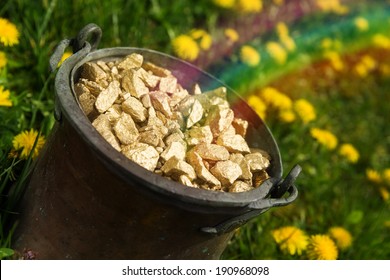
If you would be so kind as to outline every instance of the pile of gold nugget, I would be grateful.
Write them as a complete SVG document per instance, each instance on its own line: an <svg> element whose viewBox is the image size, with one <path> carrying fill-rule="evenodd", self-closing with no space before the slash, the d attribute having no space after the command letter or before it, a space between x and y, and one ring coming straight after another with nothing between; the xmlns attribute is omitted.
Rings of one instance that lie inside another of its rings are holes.
<svg viewBox="0 0 390 280"><path fill-rule="evenodd" d="M226 88L222 87L203 93L197 84L190 92L179 84L176 77L169 70L146 61L141 54L133 53L120 60L107 62L101 61L85 63L81 69L80 79L74 86L81 107L99 133L117 150L146 169L179 182L187 186L225 192L241 192L251 190L269 177L265 169L271 164L269 155L263 150L249 148L245 138L249 122L235 117L226 97Z"/></svg>

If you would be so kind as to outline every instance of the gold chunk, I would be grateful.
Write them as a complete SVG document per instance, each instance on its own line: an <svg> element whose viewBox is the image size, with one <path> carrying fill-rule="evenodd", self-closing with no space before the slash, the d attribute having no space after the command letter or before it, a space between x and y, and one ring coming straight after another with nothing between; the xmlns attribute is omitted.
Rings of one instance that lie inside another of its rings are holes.
<svg viewBox="0 0 390 280"><path fill-rule="evenodd" d="M173 142L179 142L186 147L187 143L185 142L183 133L181 131L177 131L167 136L164 141L167 146L168 146Z"/></svg>
<svg viewBox="0 0 390 280"><path fill-rule="evenodd" d="M104 89L103 87L96 82L94 81L90 81L86 79L80 79L79 83L83 84L86 88L87 87L91 94L95 95L93 96L98 96Z"/></svg>
<svg viewBox="0 0 390 280"><path fill-rule="evenodd" d="M242 136L238 134L234 135L225 134L221 134L218 138L216 142L219 145L226 147L227 150L232 153L249 153L250 151L249 147L245 140Z"/></svg>
<svg viewBox="0 0 390 280"><path fill-rule="evenodd" d="M168 133L170 134L181 130L180 124L175 120L170 119L166 119L166 123L165 124L168 129Z"/></svg>
<svg viewBox="0 0 390 280"><path fill-rule="evenodd" d="M243 155L239 153L234 153L236 154L231 154L229 160L230 160L238 164L240 167L242 171L242 173L240 177L238 178L246 180L251 180L252 178L252 174L251 172L249 163L248 163Z"/></svg>
<svg viewBox="0 0 390 280"><path fill-rule="evenodd" d="M208 97L210 105L211 106L217 106L221 108L221 109L225 109L230 108L230 106L227 100L227 91L225 87L220 87L216 89L211 91L210 91L203 93Z"/></svg>
<svg viewBox="0 0 390 280"><path fill-rule="evenodd" d="M74 90L77 96L79 96L83 94L84 93L89 93L90 95L90 91L89 90L84 83L79 82L74 85Z"/></svg>
<svg viewBox="0 0 390 280"><path fill-rule="evenodd" d="M257 148L251 148L250 151L251 149L251 153L260 153L261 155L269 160L271 160L271 156L265 151L261 149Z"/></svg>
<svg viewBox="0 0 390 280"><path fill-rule="evenodd" d="M233 184L233 183L242 173L242 171L238 164L233 162L229 160L224 160L226 161L218 161L210 170L211 173L221 182L223 186L227 186Z"/></svg>
<svg viewBox="0 0 390 280"><path fill-rule="evenodd" d="M109 84L109 86L98 95L95 104L95 106L99 113L103 113L109 109L114 103L118 97L121 91L120 89L120 85L118 81L114 81Z"/></svg>
<svg viewBox="0 0 390 280"><path fill-rule="evenodd" d="M150 113L152 111L149 111L149 119L148 117L147 127L153 127L153 129L157 129L160 133L163 139L168 133L168 128L164 126L163 122L156 116L151 116Z"/></svg>
<svg viewBox="0 0 390 280"><path fill-rule="evenodd" d="M203 94L196 94L198 95L193 95L193 98L198 101L199 101L203 108L205 112L208 112L211 106L209 98L208 99L207 95Z"/></svg>
<svg viewBox="0 0 390 280"><path fill-rule="evenodd" d="M186 96L188 97L183 98L177 106L178 111L185 117L188 117L191 112L193 104L194 104L195 100L194 96L190 95Z"/></svg>
<svg viewBox="0 0 390 280"><path fill-rule="evenodd" d="M98 83L102 80L106 80L108 77L106 72L95 63L89 62L85 62L87 63L83 64L81 72L81 77L89 80L94 81Z"/></svg>
<svg viewBox="0 0 390 280"><path fill-rule="evenodd" d="M180 160L184 160L186 155L186 146L184 146L181 142L177 141L179 142L171 142L167 147L160 155L160 156L164 161L168 161L171 157L175 157L179 159Z"/></svg>
<svg viewBox="0 0 390 280"><path fill-rule="evenodd" d="M232 124L232 125L235 129L236 133L240 135L245 138L248 127L248 122L245 120L238 118L234 118Z"/></svg>
<svg viewBox="0 0 390 280"><path fill-rule="evenodd" d="M202 91L198 83L196 83L193 87L193 91L192 91L194 95L202 94Z"/></svg>
<svg viewBox="0 0 390 280"><path fill-rule="evenodd" d="M130 114L135 122L142 122L146 120L147 116L147 111L144 107L143 105L137 98L130 96L129 98L125 100L122 104L122 108L124 112Z"/></svg>
<svg viewBox="0 0 390 280"><path fill-rule="evenodd" d="M175 111L174 111L171 118L172 120L176 121L180 128L184 130L185 128L185 121L184 117L181 112Z"/></svg>
<svg viewBox="0 0 390 280"><path fill-rule="evenodd" d="M109 108L105 113L105 114L108 118L111 124L115 124L120 117L122 113L121 105L115 104Z"/></svg>
<svg viewBox="0 0 390 280"><path fill-rule="evenodd" d="M225 100L227 100L227 91L226 87L220 87L213 90L208 91L203 93L205 95L210 99L213 99L215 97L221 98Z"/></svg>
<svg viewBox="0 0 390 280"><path fill-rule="evenodd" d="M248 163L249 163L251 171L254 172L260 171L267 168L270 164L270 161L260 153L258 152L254 153L253 153L245 155L245 158Z"/></svg>
<svg viewBox="0 0 390 280"><path fill-rule="evenodd" d="M143 62L143 56L139 54L135 53L132 53L124 58L117 66L119 70L127 70L141 67Z"/></svg>
<svg viewBox="0 0 390 280"><path fill-rule="evenodd" d="M89 91L85 91L85 92L80 95L79 95L78 99L81 107L85 114L88 116L92 113L95 112L95 108L94 105L96 101L96 97L89 93Z"/></svg>
<svg viewBox="0 0 390 280"><path fill-rule="evenodd" d="M206 122L210 127L214 137L218 137L220 133L230 126L234 118L234 113L231 109L227 108L228 109L222 109L218 106L214 106L209 113L208 118L207 116Z"/></svg>
<svg viewBox="0 0 390 280"><path fill-rule="evenodd" d="M117 67L115 66L114 65L111 69L111 78L112 80L116 80L120 81L122 79L122 75L118 73L120 72L119 71Z"/></svg>
<svg viewBox="0 0 390 280"><path fill-rule="evenodd" d="M147 71L151 71L154 75L156 75L160 77L166 77L172 75L170 70L157 66L154 64L150 62L146 62L143 64L143 68Z"/></svg>
<svg viewBox="0 0 390 280"><path fill-rule="evenodd" d="M229 153L227 149L225 147L214 144L204 143L200 143L193 148L193 151L199 154L202 158L202 159L215 161L228 160L229 158Z"/></svg>
<svg viewBox="0 0 390 280"><path fill-rule="evenodd" d="M156 111L156 115L158 119L160 119L164 126L167 127L168 130L167 123L167 119L163 113L159 111Z"/></svg>
<svg viewBox="0 0 390 280"><path fill-rule="evenodd" d="M132 69L131 69L124 72L121 85L124 90L128 92L133 96L139 99L142 95L150 93L149 92L149 90L139 76L138 76L136 71Z"/></svg>
<svg viewBox="0 0 390 280"><path fill-rule="evenodd" d="M165 175L170 176L173 178L178 178L182 175L186 175L190 180L194 180L196 178L196 174L192 166L183 160L181 160L175 157L171 157L161 168L161 169Z"/></svg>
<svg viewBox="0 0 390 280"><path fill-rule="evenodd" d="M212 185L221 185L221 182L213 175L209 171L204 164L202 159L196 152L190 151L189 153L188 151L186 158L188 163L192 164L191 165L195 170L197 177L204 181L205 182Z"/></svg>
<svg viewBox="0 0 390 280"><path fill-rule="evenodd" d="M135 145L129 145L123 148L122 152L126 157L140 165L146 169L150 171L154 171L157 165L159 157L159 154L154 147L148 145L143 143L139 143Z"/></svg>
<svg viewBox="0 0 390 280"><path fill-rule="evenodd" d="M171 107L175 107L177 105L185 98L190 95L189 94L188 91L184 89L177 91L172 94L170 101L170 105Z"/></svg>
<svg viewBox="0 0 390 280"><path fill-rule="evenodd" d="M146 86L152 89L156 87L161 78L150 73L145 70L146 69L141 68L137 70L137 72L140 78L142 79Z"/></svg>
<svg viewBox="0 0 390 280"><path fill-rule="evenodd" d="M100 60L95 63L98 65L105 73L106 71L107 77L107 79L110 74L111 74L111 70L109 66L103 61Z"/></svg>
<svg viewBox="0 0 390 280"><path fill-rule="evenodd" d="M123 144L127 145L131 144L137 140L139 135L138 129L137 128L132 118L129 114L122 112L120 119L117 121L113 128L115 132L116 135L121 142Z"/></svg>
<svg viewBox="0 0 390 280"><path fill-rule="evenodd" d="M245 182L241 181L235 181L231 187L229 188L229 192L242 192L249 191L254 189L251 185Z"/></svg>
<svg viewBox="0 0 390 280"><path fill-rule="evenodd" d="M160 91L154 91L150 93L150 95L152 104L156 110L157 110L163 113L166 117L170 118L172 116L172 112L169 103L169 96L166 94Z"/></svg>
<svg viewBox="0 0 390 280"><path fill-rule="evenodd" d="M222 135L228 136L232 136L236 135L236 133L235 128L231 125L220 133L222 134L220 135L224 134Z"/></svg>
<svg viewBox="0 0 390 280"><path fill-rule="evenodd" d="M196 185L194 185L188 177L189 176L184 175L180 175L182 176L179 176L178 182L189 187L196 187Z"/></svg>
<svg viewBox="0 0 390 280"><path fill-rule="evenodd" d="M148 144L152 146L157 147L159 144L162 136L160 131L159 130L155 128L155 129L140 131L139 136L139 140L140 142Z"/></svg>
<svg viewBox="0 0 390 280"><path fill-rule="evenodd" d="M191 127L202 119L204 111L202 106L200 102L197 100L196 99L192 105L190 113L187 119L187 128L191 128Z"/></svg>
<svg viewBox="0 0 390 280"><path fill-rule="evenodd" d="M264 181L270 178L269 174L264 170L262 170L253 174L253 184L255 188L260 186Z"/></svg>
<svg viewBox="0 0 390 280"><path fill-rule="evenodd" d="M107 116L103 114L99 116L92 122L92 124L95 128L107 142L111 144L113 148L117 150L117 151L121 151L121 148L118 140L111 130L111 125L109 120Z"/></svg>
<svg viewBox="0 0 390 280"><path fill-rule="evenodd" d="M152 107L152 105L151 101L150 96L149 94L144 94L146 95L142 95L140 99L140 100L145 108L148 109L151 107Z"/></svg>
<svg viewBox="0 0 390 280"><path fill-rule="evenodd" d="M201 127L195 126L188 130L185 134L188 145L197 145L204 142L205 143L212 143L213 137L211 130L209 126L203 126Z"/></svg>
<svg viewBox="0 0 390 280"><path fill-rule="evenodd" d="M177 79L173 76L167 76L169 77L164 77L160 79L159 88L160 91L169 93L173 93L176 91L177 87Z"/></svg>

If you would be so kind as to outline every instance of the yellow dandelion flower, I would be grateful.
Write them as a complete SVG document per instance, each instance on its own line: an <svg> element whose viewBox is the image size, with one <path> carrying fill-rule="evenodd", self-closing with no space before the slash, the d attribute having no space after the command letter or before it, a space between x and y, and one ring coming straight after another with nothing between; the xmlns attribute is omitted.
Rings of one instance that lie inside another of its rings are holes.
<svg viewBox="0 0 390 280"><path fill-rule="evenodd" d="M278 62L276 63L283 64L285 63L287 58L287 54L283 47L278 43L276 42L268 42L266 45L267 50L271 57L277 61Z"/></svg>
<svg viewBox="0 0 390 280"><path fill-rule="evenodd" d="M273 0L273 1L276 5L280 6L284 4L284 0Z"/></svg>
<svg viewBox="0 0 390 280"><path fill-rule="evenodd" d="M284 37L289 36L289 31L287 25L283 22L278 22L276 26L276 30L279 37L279 39Z"/></svg>
<svg viewBox="0 0 390 280"><path fill-rule="evenodd" d="M258 65L260 62L261 57L260 56L256 49L248 45L244 45L240 50L240 57L241 61L249 66L253 67Z"/></svg>
<svg viewBox="0 0 390 280"><path fill-rule="evenodd" d="M72 55L73 55L73 53L68 51L64 53L61 58L60 62L59 62L57 67L61 66L62 63L68 58Z"/></svg>
<svg viewBox="0 0 390 280"><path fill-rule="evenodd" d="M386 64L381 64L379 67L379 69L382 75L385 76L390 76L390 66Z"/></svg>
<svg viewBox="0 0 390 280"><path fill-rule="evenodd" d="M382 176L383 178L386 183L390 185L390 168L387 168L383 171Z"/></svg>
<svg viewBox="0 0 390 280"><path fill-rule="evenodd" d="M280 38L280 40L282 44L287 50L291 52L295 51L296 47L295 41L290 37L289 36L285 36L285 37Z"/></svg>
<svg viewBox="0 0 390 280"><path fill-rule="evenodd" d="M247 100L248 105L264 120L266 116L266 105L259 97L255 95L251 95Z"/></svg>
<svg viewBox="0 0 390 280"><path fill-rule="evenodd" d="M324 38L321 42L321 47L324 49L330 49L333 45L333 40L329 38Z"/></svg>
<svg viewBox="0 0 390 280"><path fill-rule="evenodd" d="M376 68L377 67L377 63L375 59L368 55L364 55L361 59L361 62L366 66L368 70L372 70Z"/></svg>
<svg viewBox="0 0 390 280"><path fill-rule="evenodd" d="M295 101L293 106L295 111L302 120L304 124L306 124L316 119L316 112L312 104L305 99L299 99Z"/></svg>
<svg viewBox="0 0 390 280"><path fill-rule="evenodd" d="M366 66L362 63L357 63L354 67L354 71L355 71L357 75L363 78L367 76L369 71L368 70Z"/></svg>
<svg viewBox="0 0 390 280"><path fill-rule="evenodd" d="M172 45L173 49L176 54L179 57L186 60L193 61L198 57L199 53L199 47L198 45L193 38L187 35L179 35L179 36L174 39L173 38Z"/></svg>
<svg viewBox="0 0 390 280"><path fill-rule="evenodd" d="M378 184L382 182L382 180L381 176L379 172L373 169L369 168L367 169L366 170L366 175L367 179L371 182L376 183Z"/></svg>
<svg viewBox="0 0 390 280"><path fill-rule="evenodd" d="M234 5L236 0L213 0L213 3L218 6L223 8L230 9L228 8L233 8Z"/></svg>
<svg viewBox="0 0 390 280"><path fill-rule="evenodd" d="M354 23L358 30L364 32L362 31L367 31L369 27L369 23L368 23L367 19L366 19L363 17L357 17L356 19L355 17Z"/></svg>
<svg viewBox="0 0 390 280"><path fill-rule="evenodd" d="M342 227L333 227L329 229L329 234L331 238L335 241L336 245L340 250L344 250L348 248L352 245L352 240L353 240L352 236L349 231L348 231Z"/></svg>
<svg viewBox="0 0 390 280"><path fill-rule="evenodd" d="M339 54L335 51L326 51L323 56L330 60L331 65L332 65L335 70L340 71L344 68L344 65Z"/></svg>
<svg viewBox="0 0 390 280"><path fill-rule="evenodd" d="M0 52L0 69L6 66L7 62L7 58L5 53L1 51Z"/></svg>
<svg viewBox="0 0 390 280"><path fill-rule="evenodd" d="M296 117L295 113L291 110L283 110L279 112L279 118L282 122L286 123L290 123L295 121Z"/></svg>
<svg viewBox="0 0 390 280"><path fill-rule="evenodd" d="M327 235L323 235L317 234L319 235L314 235L309 238L309 243L307 247L307 255L309 259L314 260L336 260L338 257L338 250L336 245L334 241Z"/></svg>
<svg viewBox="0 0 390 280"><path fill-rule="evenodd" d="M386 49L390 49L390 38L382 34L375 34L372 38L372 42L378 47Z"/></svg>
<svg viewBox="0 0 390 280"><path fill-rule="evenodd" d="M199 40L199 44L200 48L204 50L208 50L211 47L212 43L212 38L210 34L206 31L202 29L193 29L190 33L190 35L193 39L198 40Z"/></svg>
<svg viewBox="0 0 390 280"><path fill-rule="evenodd" d="M29 130L31 131L24 131L14 137L13 142L13 146L15 150L22 150L20 156L20 158L27 159L32 150L37 137L38 137L34 150L32 154L32 158L35 158L39 153L45 142L45 140L43 136L38 136L38 132L33 129Z"/></svg>
<svg viewBox="0 0 390 280"><path fill-rule="evenodd" d="M353 145L348 143L344 143L346 144L342 144L339 149L339 154L347 159L347 161L351 162L352 163L356 163L358 160L360 156L359 153Z"/></svg>
<svg viewBox="0 0 390 280"><path fill-rule="evenodd" d="M341 5L339 0L318 0L316 1L318 8L325 12L334 12L338 14L344 14L348 13L349 10L348 7Z"/></svg>
<svg viewBox="0 0 390 280"><path fill-rule="evenodd" d="M338 143L338 140L334 134L327 130L316 128L312 128L310 131L311 136L315 139L322 145L326 147L327 149L331 150L335 149Z"/></svg>
<svg viewBox="0 0 390 280"><path fill-rule="evenodd" d="M7 20L8 19L0 18L0 41L3 45L8 46L12 46L19 43L19 32L15 25Z"/></svg>
<svg viewBox="0 0 390 280"><path fill-rule="evenodd" d="M237 9L241 12L246 13L250 13L259 12L262 10L263 6L262 0L236 0L236 2L235 4Z"/></svg>
<svg viewBox="0 0 390 280"><path fill-rule="evenodd" d="M343 5L340 5L336 7L335 6L334 11L335 13L340 15L344 15L348 13L349 12L349 8L347 6Z"/></svg>
<svg viewBox="0 0 390 280"><path fill-rule="evenodd" d="M283 5L284 4L284 0L273 0L274 4L278 5L279 6Z"/></svg>
<svg viewBox="0 0 390 280"><path fill-rule="evenodd" d="M272 87L266 87L266 88L262 90L261 95L262 99L264 100L265 104L273 107L280 110L288 110L292 108L292 100L286 95L282 93L276 89Z"/></svg>
<svg viewBox="0 0 390 280"><path fill-rule="evenodd" d="M10 94L9 90L4 90L4 87L2 86L0 86L0 106L10 107L12 106L12 102L9 97L10 95Z"/></svg>
<svg viewBox="0 0 390 280"><path fill-rule="evenodd" d="M272 231L272 235L275 241L279 246L281 250L292 255L301 255L303 251L307 248L308 242L308 238L306 234L300 229L293 226L286 226Z"/></svg>
<svg viewBox="0 0 390 280"><path fill-rule="evenodd" d="M390 197L390 194L388 190L384 187L380 187L379 190L381 196L384 201L388 201Z"/></svg>
<svg viewBox="0 0 390 280"><path fill-rule="evenodd" d="M228 28L224 30L224 34L229 40L233 42L237 42L239 38L239 35L236 30L235 30L231 28Z"/></svg>

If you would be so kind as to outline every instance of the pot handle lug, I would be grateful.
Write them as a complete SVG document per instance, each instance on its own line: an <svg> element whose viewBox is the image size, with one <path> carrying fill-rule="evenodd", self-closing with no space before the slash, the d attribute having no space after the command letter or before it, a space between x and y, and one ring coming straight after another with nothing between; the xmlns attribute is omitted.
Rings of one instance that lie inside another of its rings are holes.
<svg viewBox="0 0 390 280"><path fill-rule="evenodd" d="M81 50L89 46L89 51L96 50L98 45L100 42L102 35L102 31L100 27L93 23L90 23L80 30L76 38L62 40L57 46L49 60L50 71L53 72L57 69L58 64L60 61L67 47L71 45L74 55Z"/></svg>
<svg viewBox="0 0 390 280"><path fill-rule="evenodd" d="M91 23L80 30L76 38L62 40L57 46L49 60L49 67L51 72L54 72L58 67L58 65L67 47L71 46L73 51L73 55L64 63L71 69L77 62L83 58L90 52L96 49L101 39L102 35L102 31L100 27L95 24ZM60 122L62 117L62 112L58 100L55 101L54 115L55 119Z"/></svg>
<svg viewBox="0 0 390 280"><path fill-rule="evenodd" d="M270 192L270 198L266 199L261 199L251 203L247 206L248 212L232 218L226 220L217 225L210 227L205 227L201 228L201 232L217 235L221 235L230 232L235 229L243 225L253 218L267 211L272 207L283 206L288 205L296 199L298 195L298 190L294 184L295 181L302 169L299 165L295 165L292 169L287 175L284 180L281 180ZM286 197L284 197L286 193L290 194ZM277 194L280 197L276 197Z"/></svg>

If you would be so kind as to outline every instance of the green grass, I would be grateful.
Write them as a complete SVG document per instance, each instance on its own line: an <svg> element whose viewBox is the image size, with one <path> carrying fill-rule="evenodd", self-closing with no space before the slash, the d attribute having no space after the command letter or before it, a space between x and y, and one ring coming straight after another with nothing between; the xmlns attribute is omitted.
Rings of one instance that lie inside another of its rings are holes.
<svg viewBox="0 0 390 280"><path fill-rule="evenodd" d="M367 35L354 34L356 42L347 36L348 44L341 57L346 68L342 71L336 71L318 55L318 46L323 38L334 35L326 26L342 18L349 19L347 31L353 28L351 14L344 16L320 13L298 18L290 24L292 34L299 43L295 54L290 55L289 67L278 66L262 48L262 65L266 65L266 72L258 73L248 69L251 79L241 78L234 70L246 68L239 61L239 45L245 43L261 47L268 40L276 40L274 28L259 34L253 41L241 42L230 52L214 61L212 55L209 69L222 78L233 76L231 85L240 90L247 88L256 92L265 86L273 86L293 99L305 98L311 102L316 109L317 117L315 121L305 125L298 120L290 124L283 123L276 117L276 111L268 110L266 120L278 143L286 173L298 162L303 170L297 181L299 198L289 206L272 209L251 221L237 231L223 254L222 259L307 259L306 255L292 256L282 251L274 241L271 232L285 226L295 226L305 231L307 235L326 234L331 226L342 226L353 235L353 243L350 248L339 253L339 259L390 259L390 204L380 195L379 187L390 190L390 183L375 184L367 179L366 171L369 167L380 172L390 167L390 129L389 125L390 97L390 75L382 72L381 67L390 67L390 57L385 50L371 47ZM102 28L103 36L99 48L123 46L142 47L174 54L170 44L173 38L194 28L204 28L214 36L215 44L223 44L221 25L235 24L238 30L247 17L212 5L207 0L195 1L170 1L164 0L134 1L103 1L99 3L93 0L71 1L50 1L4 0L0 10L0 17L8 19L17 26L20 33L19 44L11 47L0 46L0 51L6 53L8 63L0 72L0 85L11 91L12 107L0 107L0 239L0 248L12 248L12 234L16 224L15 206L22 192L33 161L9 157L13 138L22 131L33 128L48 136L54 123L54 76L48 69L49 58L58 42L65 38L74 37L81 28L92 21ZM339 143L352 143L360 153L360 160L355 164L350 163L338 154L338 147L330 152L311 137L309 130L313 127L328 129L337 136ZM371 55L377 63L376 68L365 77L359 77L352 68L365 55ZM352 1L348 1L354 16L372 14L366 0L354 5ZM379 19L371 16L378 30L389 23L388 15L384 12L380 14L384 26L378 25ZM386 1L376 1L376 5L386 11L390 8ZM0 258L8 256L9 251L0 250ZM316 38L306 45L305 38ZM244 97L254 92L240 92ZM271 1L263 1L265 6L271 5ZM338 34L337 39L343 40L343 34ZM255 81L256 77L262 77L262 81ZM201 60L194 64L205 65Z"/></svg>

